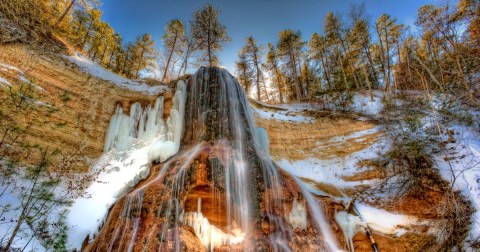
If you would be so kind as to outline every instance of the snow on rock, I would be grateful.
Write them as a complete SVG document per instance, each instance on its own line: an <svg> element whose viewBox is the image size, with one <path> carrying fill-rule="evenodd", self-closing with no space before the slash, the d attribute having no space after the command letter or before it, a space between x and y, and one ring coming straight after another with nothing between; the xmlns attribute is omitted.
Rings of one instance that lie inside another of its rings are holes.
<svg viewBox="0 0 480 252"><path fill-rule="evenodd" d="M16 73L18 79L25 83L30 85L35 88L42 91L46 91L46 90L39 86L34 84L33 82L29 80L25 77L25 73L16 67L3 63L0 62L0 71L7 72L11 72ZM13 86L13 85L3 78L0 77L0 85L3 83L8 85L9 86Z"/></svg>
<svg viewBox="0 0 480 252"><path fill-rule="evenodd" d="M13 71L18 72L23 74L23 72L19 69L16 67L0 62L0 71Z"/></svg>
<svg viewBox="0 0 480 252"><path fill-rule="evenodd" d="M375 159L388 148L384 147L389 145L387 138L380 138L380 140L375 142L368 147L362 150L343 157L336 157L322 160L315 158L311 158L300 160L291 161L286 159L275 160L282 169L295 176L312 180L318 182L324 183L335 186L337 188L347 188L356 186L367 183L371 183L373 181L345 181L342 177L347 176L351 176L358 172L357 162L366 159ZM375 128L354 133L342 138L331 138L332 144L379 131L380 127L375 127Z"/></svg>
<svg viewBox="0 0 480 252"><path fill-rule="evenodd" d="M253 105L257 104L261 106L253 106L252 108L255 114L261 118L268 119L273 119L281 121L287 121L299 123L306 123L311 122L315 119L313 117L301 115L303 111L316 111L323 110L326 104L322 103L297 103L279 104L273 105L255 101ZM370 116L377 116L382 111L384 106L382 102L382 93L378 91L373 91L373 101L368 92L364 94L358 92L353 95L351 107L349 109L354 112ZM328 106L337 109L341 109L340 107L336 107L333 103Z"/></svg>
<svg viewBox="0 0 480 252"><path fill-rule="evenodd" d="M132 104L129 115L125 114L122 108L118 106L110 122L106 136L104 149L105 153L90 170L99 172L98 178L84 191L89 196L76 198L69 210L66 221L69 228L67 245L69 249L75 249L80 250L82 243L87 236L91 239L96 235L106 218L110 207L138 183L149 175L151 161L164 161L178 152L181 138L183 133L186 95L186 84L179 80L173 101L173 105L166 123L163 120L164 98L159 96L153 107L149 106L143 109L139 103Z"/></svg>
<svg viewBox="0 0 480 252"><path fill-rule="evenodd" d="M74 53L74 56L64 56L69 60L79 67L83 71L97 78L107 81L111 82L117 86L121 88L127 89L138 92L144 93L148 95L152 95L161 93L163 91L167 90L167 87L163 85L159 86L150 86L146 84L130 80L120 76L102 67L96 63L88 59L79 53Z"/></svg>
<svg viewBox="0 0 480 252"><path fill-rule="evenodd" d="M11 86L9 87L13 86L10 82L5 79L1 77L0 78L0 85L4 87L8 87Z"/></svg>
<svg viewBox="0 0 480 252"><path fill-rule="evenodd" d="M406 231L403 227L411 226L415 224L421 224L425 221L419 221L416 217L399 214L394 214L382 209L377 208L361 203L355 202L355 207L358 212L369 228L377 232L384 234L389 234L399 236L403 235Z"/></svg>
<svg viewBox="0 0 480 252"><path fill-rule="evenodd" d="M115 202L120 197L127 191L135 186L141 180L147 177L149 173L149 168L147 162L147 147L133 150L116 157L114 152L106 154L103 158L109 161L105 167L95 167L92 169L103 169L96 180L84 192L89 196L77 198L71 207L66 219L68 227L68 237L67 248L74 249L80 250L83 240L88 236L92 239L106 219L109 209Z"/></svg>
<svg viewBox="0 0 480 252"><path fill-rule="evenodd" d="M475 212L473 215L471 228L466 238L467 244L480 238L480 134L469 127L463 126L456 126L451 128L455 133L454 137L456 141L445 146L445 150L437 154L433 157L435 164L443 178L453 184L453 188L462 192L463 195L472 202Z"/></svg>
<svg viewBox="0 0 480 252"><path fill-rule="evenodd" d="M335 212L334 218L336 222L342 230L346 241L349 252L354 250L353 238L359 231L364 232L367 227L377 233L387 234L391 235L400 236L408 231L402 227L410 226L417 224L425 224L425 221L420 221L415 217L391 213L381 209L359 203L355 203L355 208L361 217L350 214L344 211Z"/></svg>

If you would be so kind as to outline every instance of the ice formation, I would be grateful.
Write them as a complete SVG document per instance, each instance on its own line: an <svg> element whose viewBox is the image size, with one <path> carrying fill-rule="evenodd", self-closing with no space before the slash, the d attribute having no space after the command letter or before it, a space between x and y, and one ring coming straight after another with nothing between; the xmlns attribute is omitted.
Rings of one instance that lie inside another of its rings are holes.
<svg viewBox="0 0 480 252"><path fill-rule="evenodd" d="M290 224L296 229L298 228L302 229L306 229L307 225L307 215L305 205L297 201L296 197L292 204L292 208L290 213L288 214L287 219Z"/></svg>
<svg viewBox="0 0 480 252"><path fill-rule="evenodd" d="M358 216L355 216L348 213L344 211L340 211L335 213L334 217L336 222L342 230L343 233L346 241L348 250L350 251L354 251L353 238L356 234L359 231L363 230L364 225Z"/></svg>
<svg viewBox="0 0 480 252"><path fill-rule="evenodd" d="M193 228L196 235L208 251L213 251L215 247L218 247L224 245L234 245L243 242L245 235L238 227L231 230L231 234L226 233L221 230L210 223L207 218L204 217L201 211L201 198L198 198L198 208L197 212L189 212L185 213L184 223Z"/></svg>
<svg viewBox="0 0 480 252"><path fill-rule="evenodd" d="M104 148L104 152L107 152L113 149L120 151L124 151L133 146L134 139L141 140L148 140L156 138L161 138L165 133L165 124L163 121L163 115L164 99L161 95L156 101L153 108L149 104L144 111L139 102L135 103L131 105L130 114L126 115L120 105L117 105L115 113L112 117L107 131Z"/></svg>
<svg viewBox="0 0 480 252"><path fill-rule="evenodd" d="M144 110L139 102L131 105L129 114L126 114L119 104L111 118L106 135L104 149L104 154L92 168L92 170L100 170L98 177L85 191L86 196L75 199L67 216L67 222L69 226L68 237L68 248L80 250L83 241L87 235L91 239L96 235L107 216L109 208L114 204L116 200L124 195L143 179L149 175L150 171L149 161L156 160L162 162L178 152L183 131L186 94L186 84L182 81L178 81L177 87L169 117L165 123L163 119L164 105L164 98L161 96L157 98L153 106L148 105Z"/></svg>
<svg viewBox="0 0 480 252"><path fill-rule="evenodd" d="M177 153L180 147L180 144L184 129L185 105L186 100L187 96L185 83L182 81L178 81L177 88L172 102L173 104L169 118L167 119L165 136L163 130L157 137L155 143L151 147L149 151L148 158L149 162L158 161L163 162L170 157Z"/></svg>

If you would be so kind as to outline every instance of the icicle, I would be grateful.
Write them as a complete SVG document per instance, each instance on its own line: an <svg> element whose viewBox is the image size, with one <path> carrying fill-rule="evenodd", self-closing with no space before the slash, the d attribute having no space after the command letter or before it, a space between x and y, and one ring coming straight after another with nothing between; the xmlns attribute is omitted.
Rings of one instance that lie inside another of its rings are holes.
<svg viewBox="0 0 480 252"><path fill-rule="evenodd" d="M174 96L172 100L173 105L171 110L170 115L167 121L165 137L161 136L155 142L150 148L148 156L149 162L163 162L170 157L177 153L179 150L184 129L185 104L187 96L186 91L186 84L182 81L177 82L177 88ZM164 129L159 129L164 132Z"/></svg>
<svg viewBox="0 0 480 252"><path fill-rule="evenodd" d="M305 205L297 201L297 199L295 198L292 205L292 209L290 213L288 214L287 219L290 224L296 229L299 228L305 230L307 226L307 217Z"/></svg>
<svg viewBox="0 0 480 252"><path fill-rule="evenodd" d="M358 216L351 215L344 211L340 211L335 213L335 217L334 215L335 220L342 230L346 241L348 250L354 252L353 238L356 234L359 231L363 229L363 225L362 222Z"/></svg>
<svg viewBox="0 0 480 252"><path fill-rule="evenodd" d="M225 233L220 229L209 223L208 219L204 217L201 211L201 198L198 198L197 208L197 212L189 212L185 213L184 220L185 224L193 228L196 235L208 251L213 251L217 247L224 245L234 245L243 242L245 235L239 228L232 229L231 234Z"/></svg>
<svg viewBox="0 0 480 252"><path fill-rule="evenodd" d="M129 116L125 114L121 106L117 105L115 113L112 117L107 131L104 148L104 152L107 152L113 149L120 151L125 151L132 147L134 143L141 141L146 142L156 138L165 140L165 126L162 118L164 105L164 99L161 95L157 99L153 108L149 105L143 110L140 103L131 104Z"/></svg>

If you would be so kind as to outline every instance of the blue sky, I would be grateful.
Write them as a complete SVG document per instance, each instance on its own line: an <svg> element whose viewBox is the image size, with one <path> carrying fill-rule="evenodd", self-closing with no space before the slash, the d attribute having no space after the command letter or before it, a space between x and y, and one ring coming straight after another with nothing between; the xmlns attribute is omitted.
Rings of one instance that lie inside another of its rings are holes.
<svg viewBox="0 0 480 252"><path fill-rule="evenodd" d="M313 32L323 33L323 21L327 12L343 13L346 18L350 4L365 2L367 12L374 20L383 13L387 13L394 17L397 17L399 22L412 25L416 18L416 12L419 7L426 4L438 3L438 0L335 0L236 0L213 0L209 1L203 0L103 0L102 11L104 12L103 19L111 24L114 29L121 34L125 41L133 41L138 34L149 33L153 35L158 47L162 47L160 39L163 33L166 23L173 18L177 18L188 24L193 12L208 2L221 9L220 20L227 28L228 34L232 38L232 42L226 45L222 51L218 53L221 65L225 65L229 71L234 72L235 61L239 50L243 45L246 37L251 35L266 47L267 42L277 42L278 31L289 28L302 31L303 40L308 40Z"/></svg>

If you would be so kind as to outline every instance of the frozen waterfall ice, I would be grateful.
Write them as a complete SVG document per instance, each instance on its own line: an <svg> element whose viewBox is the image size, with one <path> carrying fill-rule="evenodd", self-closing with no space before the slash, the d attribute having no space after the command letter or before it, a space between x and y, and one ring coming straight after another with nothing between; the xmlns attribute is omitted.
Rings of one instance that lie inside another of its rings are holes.
<svg viewBox="0 0 480 252"><path fill-rule="evenodd" d="M163 118L164 110L164 96L158 97L153 106L149 105L143 108L140 102L133 103L128 114L123 110L122 106L118 105L110 120L110 124L106 133L103 155L91 169L99 172L98 178L85 190L85 197L80 197L74 200L73 204L69 209L67 220L69 226L67 246L71 249L80 250L85 238L93 239L106 219L110 207L121 197L150 174L150 161L155 160L162 162L178 152L183 131L186 95L186 86L183 81L179 81L172 101L173 105L166 123Z"/></svg>

